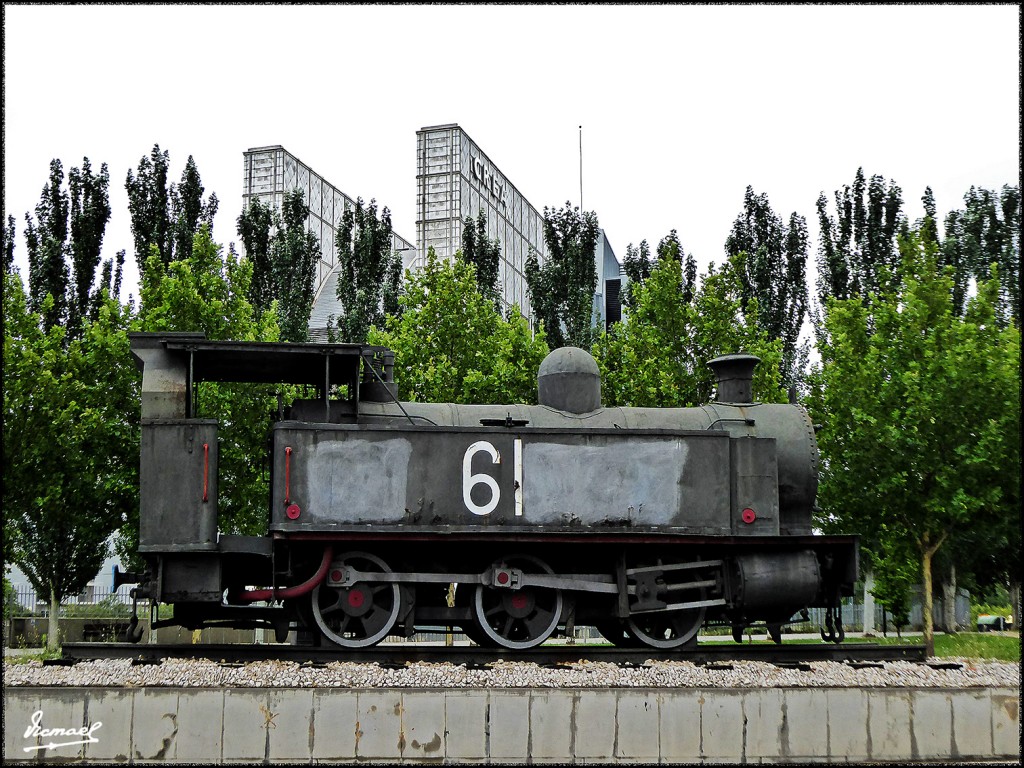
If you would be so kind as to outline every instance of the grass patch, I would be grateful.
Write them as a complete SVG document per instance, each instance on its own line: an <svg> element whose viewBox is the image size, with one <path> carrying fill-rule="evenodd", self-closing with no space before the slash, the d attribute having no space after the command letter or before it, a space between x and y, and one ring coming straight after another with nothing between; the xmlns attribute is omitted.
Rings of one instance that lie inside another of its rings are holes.
<svg viewBox="0 0 1024 768"><path fill-rule="evenodd" d="M1021 659L1021 641L1018 633L972 632L951 634L934 634L935 658L946 658L955 657L1013 662L1019 663ZM922 644L924 639L918 635L898 640L894 637L884 638L875 638L875 642L886 644Z"/></svg>
<svg viewBox="0 0 1024 768"><path fill-rule="evenodd" d="M44 648L31 653L5 655L3 660L5 664L24 664L33 661L42 661L62 658L62 654L61 650L48 650Z"/></svg>
<svg viewBox="0 0 1024 768"><path fill-rule="evenodd" d="M1019 634L991 633L993 632L979 633L945 634L935 636L935 652L937 657L956 657L1017 662L1021 661L1021 644Z"/></svg>

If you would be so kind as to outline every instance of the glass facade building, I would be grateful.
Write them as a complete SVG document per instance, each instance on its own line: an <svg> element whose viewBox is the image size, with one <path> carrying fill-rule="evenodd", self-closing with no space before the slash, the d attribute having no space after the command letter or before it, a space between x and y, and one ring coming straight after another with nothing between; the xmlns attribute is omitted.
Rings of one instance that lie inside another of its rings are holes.
<svg viewBox="0 0 1024 768"><path fill-rule="evenodd" d="M314 300L310 321L311 336L318 341L326 338L326 329L329 317L339 315L336 294L338 261L335 234L344 211L355 207L355 200L346 195L281 146L277 145L250 149L244 153L243 209L255 199L277 211L281 210L284 192L296 189L303 191L310 212L307 221L307 229L318 237L321 247L321 255L316 270ZM402 253L404 266L409 267L415 259L415 245L398 234L392 233L392 248Z"/></svg>
<svg viewBox="0 0 1024 768"><path fill-rule="evenodd" d="M499 268L499 279L506 306L517 305L527 317L530 309L525 273L526 255L531 247L540 254L542 263L546 251L543 238L543 216L531 205L462 128L455 124L421 128L417 133L417 212L416 231L420 259L425 259L428 248L433 247L438 256L450 259L460 247L465 218L476 220L481 210L486 217L488 238L500 240L502 256Z"/></svg>
<svg viewBox="0 0 1024 768"><path fill-rule="evenodd" d="M486 216L488 238L500 240L502 256L499 267L500 286L506 307L516 306L529 318L531 310L525 274L526 256L532 248L538 253L542 264L546 256L542 214L527 200L458 124L424 127L417 132L416 155L416 245L393 232L392 247L402 253L405 268L421 267L431 246L441 258L450 259L461 246L465 218L476 220L481 211ZM308 227L319 239L322 251L317 267L315 296L309 329L314 340L325 338L329 318L340 314L336 296L338 265L335 233L344 211L355 206L355 202L280 145L248 149L244 154L243 207L256 198L279 212L285 191L301 189L310 208ZM598 274L598 286L594 299L594 319L606 325L621 318L618 299L621 282L619 263L602 229L594 256Z"/></svg>

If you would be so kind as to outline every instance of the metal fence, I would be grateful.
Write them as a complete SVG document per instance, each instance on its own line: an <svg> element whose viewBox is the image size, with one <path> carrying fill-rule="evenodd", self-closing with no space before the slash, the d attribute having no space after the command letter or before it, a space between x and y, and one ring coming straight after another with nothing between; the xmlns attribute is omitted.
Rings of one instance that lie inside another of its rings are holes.
<svg viewBox="0 0 1024 768"><path fill-rule="evenodd" d="M130 609L132 603L130 593L131 585L123 585L116 591L90 584L81 594L66 599L61 606L61 616L66 617L82 610L87 610L94 615L100 616L106 608L113 618L124 613L123 607ZM41 617L49 615L50 606L48 602L38 596L32 585L18 584L13 587L14 600L10 613L14 617Z"/></svg>

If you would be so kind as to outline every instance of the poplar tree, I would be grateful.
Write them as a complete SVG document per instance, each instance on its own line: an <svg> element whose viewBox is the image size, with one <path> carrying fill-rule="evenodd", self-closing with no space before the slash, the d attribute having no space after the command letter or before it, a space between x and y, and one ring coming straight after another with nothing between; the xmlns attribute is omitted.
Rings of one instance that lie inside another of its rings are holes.
<svg viewBox="0 0 1024 768"><path fill-rule="evenodd" d="M500 239L490 239L487 235L487 221L482 207L475 222L468 216L463 223L462 240L462 248L459 254L465 262L474 266L478 285L482 295L491 300L500 312L501 306L501 288L499 280L499 271L501 251Z"/></svg>
<svg viewBox="0 0 1024 768"><path fill-rule="evenodd" d="M392 250L392 227L389 209L385 207L378 218L376 201L372 200L364 209L362 198L358 198L355 207L345 210L337 230L336 242L340 268L336 294L342 309L337 324L342 342L365 343L370 327L383 328L385 316L397 314L399 310L398 298L401 285L402 265L401 255Z"/></svg>
<svg viewBox="0 0 1024 768"><path fill-rule="evenodd" d="M70 273L66 262L67 220L69 208L68 193L63 189L64 173L60 160L55 159L50 162L49 182L43 187L39 203L35 206L36 221L26 212L25 217L27 226L24 232L28 254L28 308L35 312L42 312L43 330L48 331L56 326L62 326L66 323ZM44 311L43 306L48 295L53 298Z"/></svg>
<svg viewBox="0 0 1024 768"><path fill-rule="evenodd" d="M70 339L67 327L55 324L46 329L44 321L54 304L53 294L47 294L38 313L31 309L18 272L10 267L4 277L3 501L6 534L12 533L11 556L49 606L48 648L59 645L57 620L62 602L79 593L100 569L108 553L107 540L137 507L138 434L131 417L138 409L137 375L128 355L128 332L133 311L105 293L95 320L81 323L81 334Z"/></svg>
<svg viewBox="0 0 1024 768"><path fill-rule="evenodd" d="M752 300L757 298L757 322L769 338L780 339L783 344L781 372L785 386L793 387L802 381L809 349L807 344L799 345L799 338L808 309L808 294L806 278L807 246L806 220L795 212L791 214L787 226L773 211L766 194L757 195L749 185L744 195L744 210L736 219L725 244L725 252L733 260L742 284L742 311L749 313Z"/></svg>
<svg viewBox="0 0 1024 768"><path fill-rule="evenodd" d="M269 309L276 296L271 258L272 226L274 222L274 212L272 208L263 204L258 198L253 198L236 220L237 232L242 241L246 259L252 264L253 274L250 289L249 300L258 315Z"/></svg>
<svg viewBox="0 0 1024 768"><path fill-rule="evenodd" d="M36 219L27 213L25 234L29 266L29 308L35 312L43 312L44 331L59 325L67 327L67 339L76 338L82 333L82 321L99 302L99 290L94 284L99 264L105 228L111 214L108 197L109 176L107 165L103 163L98 174L93 174L89 158L84 158L81 169L73 168L68 172L68 191L63 188L64 176L62 163L58 159L51 160L49 181L44 187L36 210ZM52 296L53 302L45 302L47 296Z"/></svg>
<svg viewBox="0 0 1024 768"><path fill-rule="evenodd" d="M8 215L7 223L3 233L3 247L4 269L5 273L13 268L15 243L16 225L15 219L12 215Z"/></svg>
<svg viewBox="0 0 1024 768"><path fill-rule="evenodd" d="M962 313L965 303L969 278L986 279L992 264L997 264L1000 284L998 315L1001 323L1013 321L1020 326L1020 225L1021 199L1018 186L1004 185L999 192L972 186L964 196L965 207L961 210L953 210L945 217L945 236L942 241L941 261L955 268L957 276L957 306Z"/></svg>
<svg viewBox="0 0 1024 768"><path fill-rule="evenodd" d="M627 244L622 270L626 277L626 283L622 293L622 303L628 310L633 308L635 291L644 283L650 275L654 265L648 242L645 238L637 247L631 243Z"/></svg>
<svg viewBox="0 0 1024 768"><path fill-rule="evenodd" d="M902 212L902 191L893 181L886 183L882 176L876 175L865 181L863 168L858 168L852 186L846 185L834 194L836 211L835 218L828 213L828 200L823 192L818 196L817 207L820 229L820 245L817 261L819 302L823 306L828 298L845 299L853 297L865 298L871 292L877 293L892 287L892 281L898 279L900 260L896 237L907 226Z"/></svg>
<svg viewBox="0 0 1024 768"><path fill-rule="evenodd" d="M686 255L674 228L670 233L660 240L653 258L647 240L642 240L638 248L631 244L627 246L626 255L623 262L623 270L626 276L626 284L623 294L623 302L627 309L634 307L636 290L644 284L659 261L664 258L670 258L682 264L682 277L680 286L682 301L687 304L692 300L697 286L697 268L695 259L691 253Z"/></svg>
<svg viewBox="0 0 1024 768"><path fill-rule="evenodd" d="M552 349L569 345L589 349L594 337L593 316L594 296L597 285L597 272L594 255L599 235L598 219L594 212L582 212L567 202L563 209L544 208L543 230L547 254L545 262L541 264L537 253L531 249L528 253L525 274L535 319L543 326Z"/></svg>
<svg viewBox="0 0 1024 768"><path fill-rule="evenodd" d="M125 186L128 194L136 258L141 276L146 267L150 246L156 246L161 260L165 265L175 260L188 258L191 253L193 238L203 223L211 229L218 206L217 194L211 193L205 203L202 198L204 190L193 156L189 156L179 184L168 186L169 152L160 150L157 143L148 157L141 157L135 176L129 169Z"/></svg>
<svg viewBox="0 0 1024 768"><path fill-rule="evenodd" d="M282 341L301 342L308 341L308 326L314 298L316 264L320 255L319 239L307 229L308 207L304 201L304 193L298 189L285 193L276 232L271 241L270 263L273 275L274 295L278 302L277 313Z"/></svg>

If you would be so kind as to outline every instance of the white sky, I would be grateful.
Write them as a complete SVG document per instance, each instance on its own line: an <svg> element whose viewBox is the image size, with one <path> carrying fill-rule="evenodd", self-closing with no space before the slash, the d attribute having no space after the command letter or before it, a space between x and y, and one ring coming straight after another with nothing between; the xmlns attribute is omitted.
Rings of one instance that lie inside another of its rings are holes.
<svg viewBox="0 0 1024 768"><path fill-rule="evenodd" d="M583 126L583 205L599 219L621 261L628 243L646 239L653 245L673 228L701 265L722 259L723 245L749 183L784 220L795 210L809 220L812 262L817 246L815 199L851 182L858 166L899 183L911 219L922 216L920 197L930 183L944 217L972 184L992 188L1019 181L1019 10L1015 5L945 6L330 6L5 6L4 10L4 213L17 217L17 262L25 265L24 213L35 209L52 158L61 158L66 171L88 156L96 170L103 161L110 167L112 215L104 243L104 256L128 250L126 292L138 293L124 177L156 143L171 153L171 180L178 181L188 154L194 155L205 186L221 199L213 237L222 244L238 240L234 223L241 209L242 155L247 148L280 143L341 190L390 207L396 232L415 240L415 134L422 126L459 123L536 208L579 202L579 125Z"/></svg>

